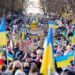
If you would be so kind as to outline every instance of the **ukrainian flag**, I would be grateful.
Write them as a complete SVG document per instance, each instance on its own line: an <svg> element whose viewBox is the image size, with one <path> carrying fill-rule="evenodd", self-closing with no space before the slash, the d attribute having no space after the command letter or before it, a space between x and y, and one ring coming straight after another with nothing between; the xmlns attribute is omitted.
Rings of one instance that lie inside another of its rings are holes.
<svg viewBox="0 0 75 75"><path fill-rule="evenodd" d="M7 45L7 41L6 32L6 23L5 19L0 19L2 22L0 26L0 46L6 46Z"/></svg>
<svg viewBox="0 0 75 75"><path fill-rule="evenodd" d="M3 50L0 50L0 56L4 55L3 54Z"/></svg>
<svg viewBox="0 0 75 75"><path fill-rule="evenodd" d="M7 58L9 61L13 61L13 54L9 53L7 54Z"/></svg>
<svg viewBox="0 0 75 75"><path fill-rule="evenodd" d="M50 29L49 30L47 40L47 46L45 48L44 52L43 59L40 72L44 75L49 75L54 73L55 71L54 61L53 54L53 32L52 28Z"/></svg>
<svg viewBox="0 0 75 75"><path fill-rule="evenodd" d="M48 23L50 28L59 28L58 24L57 26L56 23L53 21L49 21Z"/></svg>
<svg viewBox="0 0 75 75"><path fill-rule="evenodd" d="M72 45L75 45L75 29L74 31L72 41Z"/></svg>
<svg viewBox="0 0 75 75"><path fill-rule="evenodd" d="M57 67L60 68L67 67L71 64L70 63L68 59L68 55L64 55L66 56L59 56L54 59L56 59Z"/></svg>
<svg viewBox="0 0 75 75"><path fill-rule="evenodd" d="M74 51L71 51L68 55L68 59L70 62L74 60Z"/></svg>

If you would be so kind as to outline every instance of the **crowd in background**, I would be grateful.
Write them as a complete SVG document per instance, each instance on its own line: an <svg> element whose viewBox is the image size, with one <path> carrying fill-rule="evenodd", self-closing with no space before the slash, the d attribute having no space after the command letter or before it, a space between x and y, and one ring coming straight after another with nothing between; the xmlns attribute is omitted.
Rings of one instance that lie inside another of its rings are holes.
<svg viewBox="0 0 75 75"><path fill-rule="evenodd" d="M59 15L58 17L57 15L46 17L37 17L39 18L35 17L28 16L22 15L24 14L18 15L16 13L16 15L9 17L5 20L7 20L7 37L9 38L7 46L8 47L7 49L9 54L13 55L13 59L12 61L8 60L7 62L8 57L7 59L7 53L6 48L3 48L3 61L2 61L4 64L1 70L0 71L0 75L43 75L41 74L40 74L40 70L42 62L42 61L44 50L45 47L43 46L45 38L47 37L48 29L48 25L49 27L48 23L49 21L53 21L60 27L56 29L55 28L53 32L54 34L54 55L55 57L65 55L72 51L73 50L75 50L75 45L72 45L72 39L75 28L75 24L72 24L72 20L70 19L65 19ZM61 68L57 68L56 66L56 72L58 72L54 75L75 75L75 64L72 60L71 64L72 65L66 68L67 69ZM34 20L36 24L36 30L32 30L33 31L37 33L31 33L31 28L31 24ZM14 42L14 38L12 36L16 33L19 40L15 43ZM27 41L31 41L29 42L32 44L27 46L25 42ZM25 34L24 39L20 38L22 37L22 32L26 32L23 34ZM14 28L13 30L13 25L16 25L17 28ZM31 36L36 36L36 38L32 38ZM40 34L39 32L40 30ZM11 43L12 41L12 45Z"/></svg>

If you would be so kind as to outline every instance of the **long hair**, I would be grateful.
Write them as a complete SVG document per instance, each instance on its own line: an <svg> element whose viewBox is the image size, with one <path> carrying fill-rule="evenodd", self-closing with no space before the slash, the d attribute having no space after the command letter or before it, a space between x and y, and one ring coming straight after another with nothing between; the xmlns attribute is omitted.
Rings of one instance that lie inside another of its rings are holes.
<svg viewBox="0 0 75 75"><path fill-rule="evenodd" d="M37 65L35 63L31 63L30 72L30 73L34 73L37 72Z"/></svg>

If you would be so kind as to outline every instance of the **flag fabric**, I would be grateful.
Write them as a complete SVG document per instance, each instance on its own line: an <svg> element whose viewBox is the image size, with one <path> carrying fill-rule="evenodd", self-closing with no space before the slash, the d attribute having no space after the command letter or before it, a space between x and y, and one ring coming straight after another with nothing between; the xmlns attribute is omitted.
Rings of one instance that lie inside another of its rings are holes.
<svg viewBox="0 0 75 75"><path fill-rule="evenodd" d="M25 34L26 33L22 32L22 40L24 40Z"/></svg>
<svg viewBox="0 0 75 75"><path fill-rule="evenodd" d="M13 61L13 54L12 54L8 52L7 57L7 58L9 61Z"/></svg>
<svg viewBox="0 0 75 75"><path fill-rule="evenodd" d="M0 46L6 46L7 45L7 41L6 32L6 23L5 19L1 19L2 21L1 25L0 26Z"/></svg>
<svg viewBox="0 0 75 75"><path fill-rule="evenodd" d="M72 51L68 54L68 58L70 62L74 60L74 50Z"/></svg>
<svg viewBox="0 0 75 75"><path fill-rule="evenodd" d="M72 41L72 45L75 45L75 29L74 31Z"/></svg>
<svg viewBox="0 0 75 75"><path fill-rule="evenodd" d="M57 23L53 21L49 21L49 23L48 21L49 27L54 28L58 28L59 26L55 24Z"/></svg>
<svg viewBox="0 0 75 75"><path fill-rule="evenodd" d="M63 56L59 56L55 57L56 62L57 64L58 69L59 68L62 67L60 68L64 67L68 67L70 64L70 62L74 60L74 51L75 50L71 51L67 54Z"/></svg>
<svg viewBox="0 0 75 75"><path fill-rule="evenodd" d="M60 68L67 67L71 64L70 63L68 59L68 55L64 55L66 56L59 56L54 59L56 59L57 67Z"/></svg>
<svg viewBox="0 0 75 75"><path fill-rule="evenodd" d="M69 48L64 54L64 55L68 55L71 51Z"/></svg>
<svg viewBox="0 0 75 75"><path fill-rule="evenodd" d="M3 50L0 50L0 56L4 55L3 54Z"/></svg>
<svg viewBox="0 0 75 75"><path fill-rule="evenodd" d="M37 27L35 22L32 22L31 26L31 30L36 30Z"/></svg>
<svg viewBox="0 0 75 75"><path fill-rule="evenodd" d="M41 67L40 72L41 73L44 75L49 75L55 72L54 60L53 55L53 32L52 28L50 29L49 30L47 40L47 45L44 51L43 59Z"/></svg>

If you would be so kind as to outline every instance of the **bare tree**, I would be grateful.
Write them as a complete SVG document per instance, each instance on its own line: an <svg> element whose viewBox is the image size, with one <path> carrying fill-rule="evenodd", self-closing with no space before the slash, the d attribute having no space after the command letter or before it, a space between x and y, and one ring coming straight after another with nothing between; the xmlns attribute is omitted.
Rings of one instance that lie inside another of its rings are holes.
<svg viewBox="0 0 75 75"><path fill-rule="evenodd" d="M40 0L40 4L42 11L43 9L44 14L46 14L46 7L47 3L46 5L47 1L45 0Z"/></svg>
<svg viewBox="0 0 75 75"><path fill-rule="evenodd" d="M17 7L19 4L19 8L22 10L23 10L23 6L24 0L0 0L0 15L2 15L5 10L5 14L7 14L9 12L13 13L15 10L18 10L18 7Z"/></svg>
<svg viewBox="0 0 75 75"><path fill-rule="evenodd" d="M23 5L23 9L25 12L25 14L28 6L28 4L29 0L24 0Z"/></svg>
<svg viewBox="0 0 75 75"><path fill-rule="evenodd" d="M68 0L69 3L73 12L74 14L75 12L75 0Z"/></svg>
<svg viewBox="0 0 75 75"><path fill-rule="evenodd" d="M49 13L51 12L55 12L59 13L59 14L64 12L66 10L64 10L66 7L64 0L40 0L43 10ZM45 8L46 8L46 9L45 10Z"/></svg>

